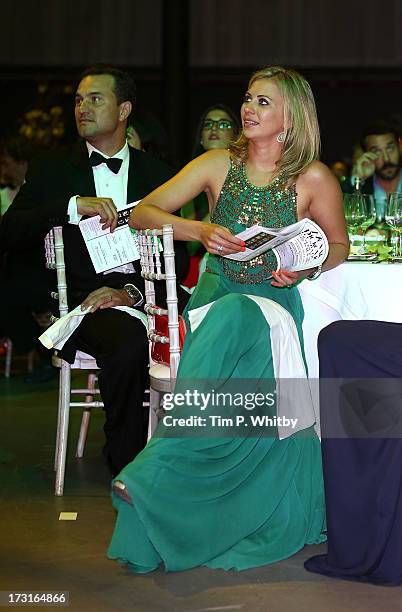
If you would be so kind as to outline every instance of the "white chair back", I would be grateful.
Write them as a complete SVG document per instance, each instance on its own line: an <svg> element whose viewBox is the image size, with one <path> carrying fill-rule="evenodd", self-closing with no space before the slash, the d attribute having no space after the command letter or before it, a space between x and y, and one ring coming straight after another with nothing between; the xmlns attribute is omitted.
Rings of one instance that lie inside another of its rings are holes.
<svg viewBox="0 0 402 612"><path fill-rule="evenodd" d="M170 369L170 380L175 382L180 358L178 305L175 266L175 257L172 225L168 224L159 229L138 230L138 242L140 255L141 273L145 281L145 291L146 303L144 307L148 320L148 337L151 347L153 342L169 343ZM166 285L166 297L167 309L159 307L155 302L155 281L164 281ZM157 333L155 326L155 314L168 316L168 337ZM162 272L162 265L160 247L158 237L162 237L163 248L162 255L164 263L164 272Z"/></svg>
<svg viewBox="0 0 402 612"><path fill-rule="evenodd" d="M68 312L67 289L64 254L64 247L62 231L62 227L56 226L45 236L45 249L46 265L48 269L55 269L57 277L57 292L52 292L52 297L58 299L58 303L60 316L64 316Z"/></svg>
<svg viewBox="0 0 402 612"><path fill-rule="evenodd" d="M55 496L63 496L69 421L70 407L79 407L83 409L80 431L76 452L76 457L83 457L91 412L91 408L103 408L103 402L93 398L99 397L96 373L99 369L95 359L91 355L78 351L73 365L71 365L58 357L53 359L53 364L60 368L58 415L55 456L55 469L56 473ZM48 269L55 269L57 277L57 292L52 292L51 296L58 301L60 317L68 313L67 287L64 254L63 228L58 226L51 229L45 238L45 247L46 265ZM71 369L88 370L87 388L71 388ZM74 394L86 396L84 401L73 402L70 397ZM52 317L52 322L56 321L58 317Z"/></svg>

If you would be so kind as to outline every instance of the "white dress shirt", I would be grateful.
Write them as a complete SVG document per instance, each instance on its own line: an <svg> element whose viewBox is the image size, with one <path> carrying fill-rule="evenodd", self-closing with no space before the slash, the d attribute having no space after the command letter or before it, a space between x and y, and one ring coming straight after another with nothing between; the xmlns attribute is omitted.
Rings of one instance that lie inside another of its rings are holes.
<svg viewBox="0 0 402 612"><path fill-rule="evenodd" d="M122 160L122 164L117 174L110 170L105 162L91 168L92 169L97 197L104 197L111 198L116 206L117 210L121 210L127 203L127 192L129 161L129 147L126 141L122 149L112 156ZM70 198L68 208L69 223L77 225L82 217L77 210L77 198L80 194ZM107 271L103 273L117 272L130 273L134 272L133 264L129 263ZM111 157L98 150L86 141L89 157L93 151L97 152L107 159ZM83 198L88 194L82 194Z"/></svg>

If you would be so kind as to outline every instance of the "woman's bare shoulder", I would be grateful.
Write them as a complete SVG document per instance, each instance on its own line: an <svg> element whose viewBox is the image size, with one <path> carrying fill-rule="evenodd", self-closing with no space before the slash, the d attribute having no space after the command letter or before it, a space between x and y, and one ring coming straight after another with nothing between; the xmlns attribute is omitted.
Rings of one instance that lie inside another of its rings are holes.
<svg viewBox="0 0 402 612"><path fill-rule="evenodd" d="M230 152L226 149L214 149L206 152L194 160L200 163L205 164L211 167L227 168L230 164Z"/></svg>
<svg viewBox="0 0 402 612"><path fill-rule="evenodd" d="M317 160L315 160L300 174L297 180L297 184L313 185L325 181L336 182L336 179L331 172L327 166L323 163Z"/></svg>
<svg viewBox="0 0 402 612"><path fill-rule="evenodd" d="M221 187L230 167L230 156L228 150L220 149L222 150L211 150L194 159L189 165L192 167L196 174L205 178L206 186L215 193Z"/></svg>

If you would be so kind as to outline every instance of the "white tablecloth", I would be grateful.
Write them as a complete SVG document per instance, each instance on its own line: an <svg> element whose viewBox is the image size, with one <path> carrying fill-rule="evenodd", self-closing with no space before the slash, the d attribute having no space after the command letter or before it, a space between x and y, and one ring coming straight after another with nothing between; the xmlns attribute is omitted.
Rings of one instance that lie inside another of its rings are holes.
<svg viewBox="0 0 402 612"><path fill-rule="evenodd" d="M366 262L346 262L336 268L324 273L315 281L303 281L299 287L305 312L305 317L303 327L306 356L310 378L318 377L318 364L317 341L319 331L333 321L344 319L352 320L356 319L377 320L402 323L402 264L374 264Z"/></svg>
<svg viewBox="0 0 402 612"><path fill-rule="evenodd" d="M320 436L319 398L319 387L318 383L319 367L317 344L319 332L332 322L339 320L376 320L392 322L402 322L402 264L374 264L366 262L346 262L336 268L322 274L317 280L311 281L305 280L299 286L305 312L303 326L305 354L308 367L311 391L316 418L316 430Z"/></svg>

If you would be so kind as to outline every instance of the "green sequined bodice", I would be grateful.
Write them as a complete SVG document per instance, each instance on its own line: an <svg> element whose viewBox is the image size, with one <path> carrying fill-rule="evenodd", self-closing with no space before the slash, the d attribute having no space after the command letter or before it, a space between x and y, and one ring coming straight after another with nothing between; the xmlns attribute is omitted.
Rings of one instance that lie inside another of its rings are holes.
<svg viewBox="0 0 402 612"><path fill-rule="evenodd" d="M247 177L244 164L236 163L231 159L231 165L216 205L211 215L211 222L227 227L234 235L256 224L266 227L282 227L287 226L297 221L296 208L296 193L294 185L287 188L287 179L282 175L278 176L273 182L266 186L260 187L252 185ZM276 258L272 251L268 252L248 262L237 262L218 256L209 256L207 270L213 273L223 274L235 282L248 284L261 283L271 277L270 271L277 268Z"/></svg>

